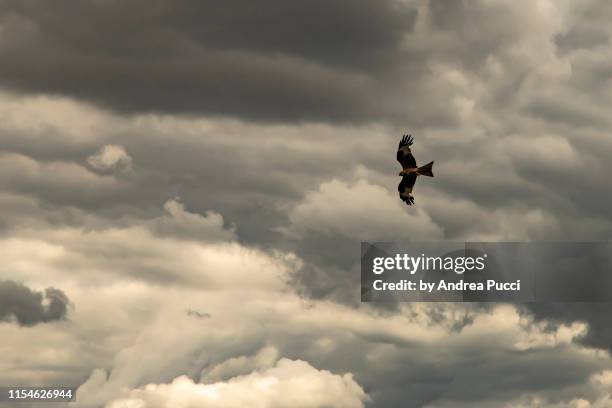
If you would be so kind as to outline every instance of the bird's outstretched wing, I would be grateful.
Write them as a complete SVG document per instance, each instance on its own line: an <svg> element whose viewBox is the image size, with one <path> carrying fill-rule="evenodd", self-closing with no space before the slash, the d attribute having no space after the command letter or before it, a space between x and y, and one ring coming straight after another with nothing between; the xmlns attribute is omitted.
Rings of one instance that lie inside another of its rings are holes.
<svg viewBox="0 0 612 408"><path fill-rule="evenodd" d="M403 136L399 143L398 147L397 156L397 160L402 166L402 168L412 168L417 167L415 159L411 152L410 147L413 143L413 139L411 135L403 135Z"/></svg>
<svg viewBox="0 0 612 408"><path fill-rule="evenodd" d="M411 134L406 135L405 133L399 143L398 149L402 148L404 146L410 146L412 145L414 140Z"/></svg>
<svg viewBox="0 0 612 408"><path fill-rule="evenodd" d="M413 173L402 177L402 179L398 186L398 190L400 198L410 206L414 204L414 198L411 194L416 181L417 176Z"/></svg>

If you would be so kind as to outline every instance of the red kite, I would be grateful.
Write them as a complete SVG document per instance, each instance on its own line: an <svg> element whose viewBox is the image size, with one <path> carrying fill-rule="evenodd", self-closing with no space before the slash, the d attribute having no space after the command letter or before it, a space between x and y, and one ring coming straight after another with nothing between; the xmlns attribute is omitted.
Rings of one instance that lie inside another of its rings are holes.
<svg viewBox="0 0 612 408"><path fill-rule="evenodd" d="M403 136L399 143L397 154L397 160L402 166L402 170L398 175L403 177L398 186L398 191L401 199L409 205L414 205L414 198L411 194L418 175L419 176L424 176L433 177L432 167L434 162L433 161L423 166L419 167L417 166L416 161L411 151L410 147L413 143L413 139L411 135L403 135Z"/></svg>

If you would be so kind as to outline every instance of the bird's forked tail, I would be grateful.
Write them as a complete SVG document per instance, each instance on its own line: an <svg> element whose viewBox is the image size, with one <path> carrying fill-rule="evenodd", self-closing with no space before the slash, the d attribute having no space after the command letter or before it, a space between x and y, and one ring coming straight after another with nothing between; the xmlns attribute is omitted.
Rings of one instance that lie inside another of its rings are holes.
<svg viewBox="0 0 612 408"><path fill-rule="evenodd" d="M433 161L429 163L418 168L416 172L419 175L434 177L432 170L434 162Z"/></svg>

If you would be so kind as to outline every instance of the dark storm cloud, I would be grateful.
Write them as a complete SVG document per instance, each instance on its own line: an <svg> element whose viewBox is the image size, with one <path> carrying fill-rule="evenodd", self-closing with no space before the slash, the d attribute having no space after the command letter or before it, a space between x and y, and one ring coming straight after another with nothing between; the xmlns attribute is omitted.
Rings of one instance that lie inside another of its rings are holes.
<svg viewBox="0 0 612 408"><path fill-rule="evenodd" d="M301 245L295 249L297 254L306 261L305 265L292 276L295 281L308 297L319 298L334 298L349 303L358 302L359 284L359 241L347 239L338 234L331 235L315 233L307 234L301 241ZM340 286L338 282L345 282Z"/></svg>
<svg viewBox="0 0 612 408"><path fill-rule="evenodd" d="M566 324L576 322L583 322L588 324L588 330L585 336L577 340L581 343L587 346L606 350L612 353L612 327L610 324L610 317L612 313L612 304L608 302L595 303L583 302L581 303L535 303L525 304L523 309L526 313L531 315L538 321L544 321L549 323L553 327L562 324Z"/></svg>
<svg viewBox="0 0 612 408"><path fill-rule="evenodd" d="M75 4L66 0L50 4L28 1L9 1L4 3L3 11L25 18L37 25L41 32L49 33L57 44L64 44L80 51L96 51L103 55L126 56L134 51L143 56L167 55L180 49L180 45L173 41L181 38L192 39L201 44L214 48L248 50L289 54L351 67L373 64L385 66L379 59L382 53L396 47L405 32L413 30L417 10L400 3L387 0L374 4L365 0L328 2L320 0L292 4L276 0L266 0L254 3L243 0L225 1L222 8L217 1L201 1L181 0L177 1L158 0L154 1L134 1L127 4L119 1L88 1ZM159 33L159 37L148 37L152 33ZM127 44L120 41L128 39Z"/></svg>
<svg viewBox="0 0 612 408"><path fill-rule="evenodd" d="M567 29L555 36L554 40L561 53L566 53L580 49L592 49L601 46L609 45L610 40L609 33L606 29L609 24L609 20L612 15L612 8L608 2L598 1L589 1L581 4L577 9L574 16L572 25Z"/></svg>
<svg viewBox="0 0 612 408"><path fill-rule="evenodd" d="M566 297L575 299L574 303L542 302L526 303L520 307L524 313L533 317L536 321L547 322L551 329L563 324L582 322L588 324L586 334L575 340L584 345L612 352L612 329L609 318L612 311L612 303L603 301L590 302L594 299L605 300L605 296L610 293L610 281L609 266L611 256L608 243L577 244L571 243L550 245L541 243L531 247L532 254L526 253L514 262L524 263L524 267L536 267L539 280L538 284L543 299L554 290ZM532 255L548 250L548 257L555 262L543 263ZM565 279L566 287L560 289L558 279Z"/></svg>
<svg viewBox="0 0 612 408"><path fill-rule="evenodd" d="M413 30L417 17L416 9L391 0L373 3L365 0L332 2L318 1L294 3L272 0L260 2L238 1L224 2L222 7L211 1L200 2L187 0L176 2L160 0L153 2L81 2L77 5L69 2L50 3L9 1L0 6L3 41L0 46L0 84L8 88L27 92L63 94L92 101L123 112L163 111L170 112L219 114L277 121L290 120L366 120L398 113L376 102L374 98L394 90L385 79L397 64L404 65L405 58L400 48L402 38ZM408 71L415 72L423 68L417 61Z"/></svg>
<svg viewBox="0 0 612 408"><path fill-rule="evenodd" d="M63 291L53 288L47 288L44 293L35 291L20 283L12 281L0 281L0 321L6 321L14 319L21 325L30 326L41 323L64 319L66 317L69 301Z"/></svg>
<svg viewBox="0 0 612 408"><path fill-rule="evenodd" d="M525 393L552 394L587 382L590 375L598 370L570 345L563 344L555 347L534 347L528 350L520 350L498 344L492 338L484 339L479 336L472 337L457 349L452 348L458 345L452 340L445 345L414 342L381 333L367 331L366 335L355 336L349 343L323 356L308 350L307 343L296 339L289 343L282 339L275 343L282 350L281 355L306 357L313 365L334 371L351 370L358 381L371 396L375 407L419 407L434 406L443 401L449 401L449 406L457 406L461 403L472 406L497 407L513 404L507 402ZM448 338L454 337L466 318L480 318L491 311L486 305L462 305L457 309L447 304L439 304L428 310L431 315L438 307L458 312ZM376 361L366 351L372 346L389 352L377 354ZM439 326L445 319L448 324L448 316L437 319L432 315L432 329ZM462 328L470 328L470 323Z"/></svg>
<svg viewBox="0 0 612 408"><path fill-rule="evenodd" d="M554 40L561 52L565 53L574 50L584 48L592 48L601 45L607 45L609 42L609 37L607 32L599 28L586 26L587 27L575 27L569 30L568 32L557 35Z"/></svg>
<svg viewBox="0 0 612 408"><path fill-rule="evenodd" d="M96 60L94 69L44 82L65 94L96 98L93 88L108 94L118 108L126 93L134 94L133 109L148 110L148 104L173 103L172 98L142 97L143 93L167 89L171 93L200 92L191 75L179 75L173 70L160 72L154 91L140 85L159 66L184 67L199 76L220 60L207 58L203 68L196 63L207 54L246 62L247 69L278 69L290 76L269 75L274 80L286 80L320 96L320 89L293 79L308 65L308 75L330 75L324 89L324 104L308 103L294 112L336 115L340 111L329 107L326 92L352 78L367 87L382 78L403 91L403 80L415 86L432 78L421 68L434 60L450 63L453 75L470 79L464 96L478 100L477 88L488 90L480 105L496 121L491 125L472 119L443 137L432 138L430 130L441 125L430 116L450 109L454 93L434 94L435 107L411 87L399 105L411 112L403 119L409 123L418 115L424 127L416 127L418 157L434 157L439 170L433 187L445 194L422 205L449 238L462 238L490 223L485 218L502 219L510 210L520 214L502 226L492 225L491 237L510 230L509 236L518 236L514 228L533 223L520 220L525 208L544 208L552 220L564 220L558 231L535 225L522 237L603 237L609 230L603 222L596 235L588 226L579 235L573 225L588 215L605 216L610 200L605 196L606 179L600 176L587 179L560 158L545 162L529 143L532 135L552 131L529 122L523 112L563 128L559 140L576 138L575 155L585 159L585 135L567 130L597 120L602 127L608 123L589 106L563 98L534 96L516 110L518 90L526 73L536 70L538 54L531 55L533 66L507 52L541 38L539 22L522 18L533 11L528 6L512 7L507 4L431 1L417 19L427 24L419 43L423 57L406 62L399 44L403 34L415 35L416 11L392 2L322 4L316 1L295 6L265 2L256 6L233 3L221 10L206 3L173 2L149 4L112 2L83 2L67 8L68 3L4 2L3 51L12 50L14 59L0 60L0 66L14 64L22 58L40 58L31 50L71 58L70 70ZM290 207L321 182L349 177L356 163L383 175L396 173L393 152L397 142L392 130L385 128L388 138L368 142L367 128L358 137L349 131L327 130L322 138L320 128L288 129L245 127L239 130L220 128L191 137L179 129L164 133L145 126L126 130L122 122L104 129L104 138L79 144L48 142L46 130L35 140L24 139L19 132L3 135L0 146L46 162L51 159L80 162L85 169L74 168L92 179L82 183L61 173L45 179L46 167L36 176L21 177L25 171L3 171L2 188L39 198L44 204L72 205L116 218L127 213L145 217L157 216L166 200L177 195L195 212L203 214L210 208L222 214L229 225L235 224L239 241L256 245L285 246L307 260L303 277L319 295L343 292L351 280L358 241L331 232L331 238L312 237L286 242L273 229L288 222L285 206ZM135 176L118 175L115 179L86 173L85 157L95 153L104 144L122 144L133 159ZM356 103L367 117L389 109L377 94L352 95L360 89L347 85L348 99L337 109L354 112ZM257 96L257 104L241 106L243 98L236 98L225 107L247 117L260 115L259 109L292 109L293 93L281 104L270 104ZM29 69L52 70L65 59L56 58L15 71L13 75L28 75ZM117 88L105 81L135 67L134 81ZM526 141L512 156L502 141L524 133ZM485 71L488 59L502 61L503 76L500 81ZM209 99L203 93L170 110L182 112ZM271 131L297 143L298 148L270 141ZM243 88L240 82L219 82L230 94ZM381 177L377 183L393 191L397 180ZM452 87L441 73L433 75L444 91ZM605 160L606 144L588 147ZM386 75L391 70L409 67L401 76ZM229 70L219 69L220 75L234 75L240 64ZM469 140L483 126L486 137ZM271 58L280 60L280 68L266 62ZM16 168L12 155L5 167ZM552 81L542 88L553 90L557 85ZM554 157L557 146L545 147ZM352 38L364 43L352 48ZM599 173L605 174L606 164L600 164ZM593 68L583 61L581 71ZM296 68L285 72L282 64ZM389 58L401 63L395 68ZM279 15L287 16L273 25ZM51 128L51 135L62 132ZM414 53L415 43L407 47Z"/></svg>
<svg viewBox="0 0 612 408"><path fill-rule="evenodd" d="M393 1L289 2L161 2L36 2L8 0L0 3L0 87L10 88L11 110L24 109L22 115L0 115L0 183L1 227L12 234L74 226L73 248L79 257L60 265L63 279L83 279L87 286L110 285L135 276L147 288L181 281L198 291L199 264L180 252L188 241L206 236L191 220L157 231L151 242L127 234L93 241L98 231L124 231L124 226L150 226L150 220L164 216L164 202L179 196L189 214L205 216L210 209L224 217L207 217L223 240L234 233L239 244L296 254L304 265L290 277L312 304L356 304L359 298L359 237L404 238L419 239L413 227L431 230L433 239L531 240L607 239L611 234L609 181L609 72L607 15L595 6L559 17L553 2L418 2L418 11ZM482 336L474 329L490 309L479 305L427 309L422 327L427 337L422 343L398 334L406 323L385 324L395 317L414 312L393 304L365 323L358 307L351 319L322 312L312 319L319 331L303 324L307 309L298 309L287 318L278 317L286 305L254 315L241 304L233 314L235 294L218 300L219 308L208 304L214 296L199 297L179 306L171 318L207 330L219 320L229 321L228 340L204 348L219 361L250 352L239 348L241 341L257 343L253 353L269 338L283 356L310 361L316 368L353 373L373 398L373 406L421 407L444 400L449 406L494 407L510 404L525 392L580 397L575 388L608 364L584 358L583 345L609 349L608 310L604 305L534 306L527 312L554 328L563 323L588 322L588 333L575 344L550 345L540 332L526 351L504 342L506 334ZM415 133L417 159L436 160L436 179L418 185L417 207L409 210L396 205L397 166L394 156L398 136L405 130ZM157 337L165 346L158 349L180 352L190 349L171 342L174 335L165 323L144 337L140 329L147 321L96 289L80 295L107 315L118 323L105 330L111 339L134 330L146 349L131 362L142 362ZM183 373L196 377L207 358L176 360L171 353L158 353L146 362L157 366L143 379L164 382ZM133 173L93 171L89 159L107 145L122 146L130 157ZM385 127L246 123L240 119L286 122L305 120L334 122L383 120ZM113 340L99 347L110 356L134 352L133 338L120 345ZM99 339L86 313L72 333L80 349L83 333ZM128 289L116 298L156 313L162 302L143 303ZM69 96L33 105L27 92ZM439 327L448 327L448 342L429 343ZM84 107L83 99L122 113L115 115ZM106 367L111 359L102 353L101 362L78 362L87 367ZM377 218L362 210L369 198L375 205ZM183 287L164 285L161 300ZM321 192L321 185L333 181L338 191ZM358 327L347 332L337 327L353 320ZM173 113L202 114L198 119L173 117ZM279 233L280 227L303 233L293 237ZM57 244L57 237L37 234L35 238ZM533 334L528 331L514 340L529 343ZM277 293L265 295L260 304L270 305ZM156 255L174 240L166 259ZM245 328L234 322L243 317L254 323ZM352 184L360 179L370 183L361 191ZM123 115L153 111L171 115ZM266 331L255 335L247 328L261 326ZM234 116L238 121L214 118L216 114ZM250 289L243 301L255 299L256 291ZM175 256L188 260L188 264L171 262ZM506 321L507 314L499 314L493 323ZM241 267L219 274L232 277Z"/></svg>

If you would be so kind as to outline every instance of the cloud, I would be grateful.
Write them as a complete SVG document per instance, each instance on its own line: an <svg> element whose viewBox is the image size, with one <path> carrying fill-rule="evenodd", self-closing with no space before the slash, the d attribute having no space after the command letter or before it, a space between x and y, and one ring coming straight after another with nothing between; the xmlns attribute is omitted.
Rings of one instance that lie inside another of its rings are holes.
<svg viewBox="0 0 612 408"><path fill-rule="evenodd" d="M351 184L338 180L333 180L321 184L317 190L306 193L303 200L289 211L290 226L288 232L292 233L303 234L310 231L325 233L337 233L357 241L372 241L390 239L408 239L422 241L434 240L443 236L442 230L435 224L424 210L417 207L414 212L406 211L401 201L381 186L375 185L361 179Z"/></svg>
<svg viewBox="0 0 612 408"><path fill-rule="evenodd" d="M610 188L610 46L612 8L606 1L380 1L305 2L298 6L278 1L261 1L255 8L241 0L220 8L190 1L47 3L11 0L0 2L0 246L5 262L1 281L21 282L46 300L40 288L60 287L76 308L55 324L0 324L0 383L76 385L96 408L118 399L125 388L145 398L147 383L168 392L176 378L187 376L190 391L274 370L278 360L305 361L313 373L351 374L376 407L603 407L609 405L609 309L603 305L527 305L524 309L501 305L403 304L382 310L359 304L359 239L540 240L608 240L612 232ZM407 130L415 135L414 153L419 161L436 160L436 178L415 186L416 208L403 207L396 194L398 166L394 159L398 136ZM201 311L211 316L200 320L184 311ZM131 171L120 171L131 160Z"/></svg>
<svg viewBox="0 0 612 408"><path fill-rule="evenodd" d="M152 6L146 2L138 2L129 7L114 3L84 2L76 9L69 7L52 7L16 2L3 3L0 14L4 42L0 44L2 86L19 91L67 95L90 101L123 112L147 112L152 111L220 114L275 121L319 119L344 120L363 120L375 106L366 95L393 90L379 80L380 72L402 62L402 38L414 29L418 12L414 6L390 0L380 1L375 8L365 0L342 1L330 6L328 2L316 1L290 8L282 1L268 0L259 5L255 14L249 2L239 1L225 11L217 10L213 3L188 1L172 2L161 0ZM89 25L75 24L75 15L88 16ZM141 27L137 36L124 27ZM107 81L109 74L114 79L111 87ZM114 27L112 36L107 35L109 26ZM324 41L331 36L335 41Z"/></svg>
<svg viewBox="0 0 612 408"><path fill-rule="evenodd" d="M520 315L513 306L498 306L486 313L460 305L406 305L399 314L381 315L322 301L306 304L293 294L242 297L239 305L227 304L228 294L180 290L176 291L149 288L139 295L149 305L155 305L155 319L141 319L134 339L114 357L108 370L95 371L79 391L79 403L85 406L99 406L120 397L122 388L145 390L147 384L164 384L181 375L212 385L231 382L234 377L270 370L277 358L305 360L314 367L336 373L351 370L357 383L370 395L375 406L421 407L428 402L449 400L464 403L489 400L494 407L525 392L539 394L579 386L593 374L609 366L609 359L603 355L582 348L573 341L584 333L584 325L563 325L551 331L545 324L535 324ZM194 304L196 300L211 313L211 318L195 322L182 312L184 304ZM532 377L515 374L526 371L533 372L544 381L534 381ZM472 316L472 321L457 331L457 323L464 321L466 316ZM499 384L499 379L516 375L516 382ZM546 377L545 372L559 373L553 377Z"/></svg>
<svg viewBox="0 0 612 408"><path fill-rule="evenodd" d="M209 210L204 216L186 211L183 204L176 200L170 200L165 204L166 214L145 221L128 217L115 224L102 217L70 210L62 215L55 211L49 211L55 215L46 214L35 201L9 196L5 198L0 195L0 205L10 210L16 222L0 238L0 248L7 257L5 267L14 279L25 281L46 282L51 285L71 270L73 278L85 284L102 285L107 282L139 280L150 283L173 285L192 285L210 288L249 287L254 290L278 289L282 287L281 278L287 269L299 264L300 260L291 251L270 253L241 245L237 240L233 230L225 228L223 217ZM17 207L21 210L27 209L26 214L15 213ZM27 215L30 211L35 212L38 216ZM44 280L39 274L44 270Z"/></svg>
<svg viewBox="0 0 612 408"><path fill-rule="evenodd" d="M612 331L607 318L612 310L612 306L607 303L596 303L582 302L580 303L541 303L524 305L523 310L526 313L533 316L536 320L547 322L553 327L563 324L570 324L574 322L580 322L587 325L588 329L587 333L578 340L587 346L612 351Z"/></svg>
<svg viewBox="0 0 612 408"><path fill-rule="evenodd" d="M301 266L296 262L244 247L235 242L187 241L180 237L160 236L143 226L127 226L86 231L75 229L36 229L33 235L26 229L13 230L12 239L0 241L0 249L12 263L6 266L27 281L60 283L76 306L69 326L53 331L40 331L36 325L23 346L31 350L32 358L4 362L7 381L37 378L53 382L67 381L82 385L79 394L84 406L102 406L120 398L147 397L146 384L170 385L175 378L187 375L191 382L202 381L205 385L226 384L234 378L271 370L279 359L302 360L321 371L353 374L355 382L372 398L373 404L383 406L405 406L409 395L415 408L435 399L455 381L465 385L453 387L445 395L453 401L473 401L487 398L497 401L510 401L526 389L538 395L549 388L574 386L609 363L575 343L586 332L582 324L561 324L550 331L546 323L533 324L510 306L494 308L486 313L466 305L402 305L397 313L381 314L366 307L354 308L322 300L308 302L296 295L287 277ZM527 370L543 373L550 370L567 374L540 385L526 378L501 392L491 380ZM46 357L49 350L59 342L71 345L70 352ZM166 268L171 284L160 284L153 271ZM23 335L2 326L2 337L17 342ZM186 309L206 311L211 317L197 320L185 313ZM31 375L40 360L47 365L46 377ZM198 277L206 277L198 284L180 284ZM140 390L132 394L120 394L123 388ZM475 390L474 383L484 384Z"/></svg>
<svg viewBox="0 0 612 408"><path fill-rule="evenodd" d="M287 210L289 225L277 228L284 235L298 243L295 253L304 261L302 268L294 273L292 277L306 295L317 298L330 297L344 302L355 303L357 299L359 280L354 278L359 274L359 241L407 240L412 241L424 241L440 239L444 236L443 230L435 223L424 209L417 207L407 209L397 196L379 185L358 177L356 181L345 181L336 179L321 183L317 189L305 192L303 199ZM416 201L420 200L417 192Z"/></svg>
<svg viewBox="0 0 612 408"><path fill-rule="evenodd" d="M115 408L127 406L136 406L145 408L184 407L199 405L215 408L246 406L262 408L282 408L287 407L322 408L331 406L341 408L362 408L367 397L363 390L354 380L351 374L336 375L324 370L319 371L306 362L281 359L275 366L269 369L233 378L226 382L207 384L197 384L187 377L178 377L169 384L150 384L140 389L130 391L124 396L106 405L107 408Z"/></svg>
<svg viewBox="0 0 612 408"><path fill-rule="evenodd" d="M610 370L603 370L590 376L582 388L579 392L552 392L541 394L526 393L508 402L503 406L525 408L605 408L611 404L610 393L611 389L609 380L610 376ZM483 408L492 406L496 402L492 401L484 401L464 403L453 401L442 401L431 404L427 404L425 408L449 408L453 407L464 408L470 407Z"/></svg>
<svg viewBox="0 0 612 408"><path fill-rule="evenodd" d="M120 187L120 183L109 177L99 176L74 163L64 162L40 162L29 157L18 154L6 153L0 153L0 169L2 169L2 176L0 180L0 185L6 190L15 190L36 195L35 189L42 190L37 194L42 194L46 191L52 190L57 197L63 192L73 192L77 189L84 190L93 195L111 191Z"/></svg>
<svg viewBox="0 0 612 408"><path fill-rule="evenodd" d="M182 237L202 241L231 241L236 239L235 234L233 229L225 229L223 217L219 214L212 211L207 211L204 216L186 211L184 204L177 199L170 199L164 205L167 214L152 221L152 230L162 235L176 237Z"/></svg>
<svg viewBox="0 0 612 408"><path fill-rule="evenodd" d="M396 313L381 313L364 306L355 308L323 300L305 300L296 294L287 278L300 264L286 262L284 258L249 249L235 243L220 245L214 242L188 243L130 227L120 229L89 232L37 230L36 240L23 231L14 231L12 241L1 241L0 250L15 263L9 267L30 280L44 283L43 276L63 287L77 307L68 326L51 331L40 331L36 325L26 339L12 327L1 327L3 338L24 342L33 357L3 362L6 381L32 377L42 356L47 367L45 381L72 381L81 385L78 399L82 406L100 407L115 401L142 399L148 403L168 394L176 377L187 376L192 392L203 386L219 386L278 368L277 361L305 361L313 372L350 373L375 406L420 407L441 397L461 403L489 400L498 405L528 391L538 395L557 388L578 387L591 375L609 366L609 359L576 343L586 330L583 324L561 324L551 330L545 321L538 324L519 314L513 306L496 306L485 312L469 305L402 305ZM213 277L218 272L220 281L195 284L159 284L154 275L144 273L136 280L129 273L164 264L156 256L166 257L172 273ZM539 383L526 375L518 382L499 384L498 379L528 371L548 380ZM47 356L58 341L71 345L69 352ZM197 320L184 312L188 308L207 311L211 317ZM324 407L329 394L325 388L317 395ZM225 261L225 269L209 260L214 256ZM202 259L192 256L200 250L206 252ZM185 246L197 252L185 253L178 249ZM545 372L560 373L550 379ZM106 255L108 263L98 263ZM124 395L122 389L135 390ZM155 386L147 392L147 383Z"/></svg>
<svg viewBox="0 0 612 408"><path fill-rule="evenodd" d="M1 352L8 352L17 342L30 351L28 355L3 360L1 382L27 384L71 384L77 386L85 381L94 367L107 368L113 354L128 349L145 322L155 318L162 310L172 311L168 318L192 325L199 321L205 324L214 317L229 318L218 308L203 321L186 315L185 310L208 310L206 298L217 293L221 306L227 295L245 299L259 291L271 293L284 292L286 271L299 260L289 253L269 253L240 245L222 226L222 219L210 225L204 224L209 235L187 241L180 231L174 234L169 230L161 234L154 232L158 219L142 225L130 219L123 225L111 227L102 220L96 220L87 227L60 227L33 217L27 222L20 223L0 239L0 250L7 259L4 269L11 272L4 275L30 284L62 286L63 292L47 289L46 296L9 282L2 285L2 319L12 319L13 312L23 324L34 324L33 312L39 312L38 320L62 318L59 301L64 291L76 306L70 320L56 330L39 327L44 325L28 326L28 331L11 330L12 325L0 325L0 336L7 341ZM169 215L162 219L166 224L173 225ZM184 209L176 207L173 212L180 215ZM66 351L59 353L51 351L59 348Z"/></svg>
<svg viewBox="0 0 612 408"><path fill-rule="evenodd" d="M253 356L246 356L234 357L212 367L204 369L201 374L200 381L206 383L211 383L217 381L223 381L239 375L245 375L257 369L267 369L272 367L279 359L279 352L275 347L267 346L260 350Z"/></svg>
<svg viewBox="0 0 612 408"><path fill-rule="evenodd" d="M278 279L286 268L300 261L289 253L275 255L244 247L236 242L224 242L210 236L214 240L207 242L186 241L180 237L176 238L159 236L142 226L121 227L87 231L77 228L45 229L14 231L11 238L0 239L0 248L12 258L6 261L5 268L13 268L12 274L27 280L35 280L40 271L32 267L35 262L47 260L42 266L46 273L45 280L52 282L60 277L67 271L73 271L77 280L99 285L112 276L112 280L140 280L153 283L171 285L191 285L210 288L249 287L254 290L259 289L264 290L280 287ZM36 256L29 255L31 262L20 262L28 253ZM219 230L217 235L227 236L226 232Z"/></svg>
<svg viewBox="0 0 612 408"><path fill-rule="evenodd" d="M36 324L66 319L69 302L68 298L62 290L50 287L45 289L44 293L35 291L20 283L12 281L0 281L0 321L8 321L15 320L19 325L31 326Z"/></svg>
<svg viewBox="0 0 612 408"><path fill-rule="evenodd" d="M110 172L115 170L122 171L129 171L132 167L132 159L128 154L123 146L115 145L106 145L99 150L96 154L87 158L87 161L92 168L101 172Z"/></svg>

